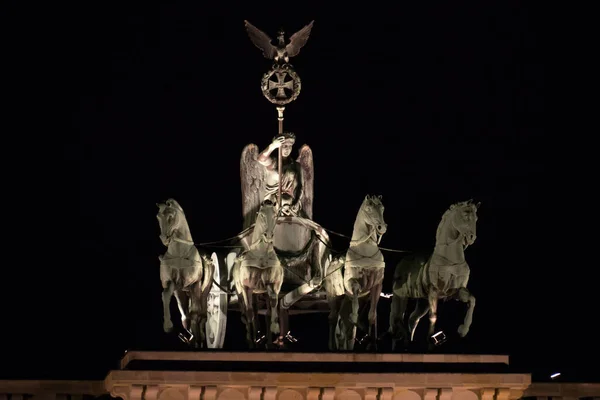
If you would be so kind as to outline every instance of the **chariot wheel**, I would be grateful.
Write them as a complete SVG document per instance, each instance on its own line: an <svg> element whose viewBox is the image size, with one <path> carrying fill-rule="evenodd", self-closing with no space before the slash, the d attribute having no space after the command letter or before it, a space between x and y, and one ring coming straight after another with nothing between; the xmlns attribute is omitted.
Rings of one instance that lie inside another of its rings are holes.
<svg viewBox="0 0 600 400"><path fill-rule="evenodd" d="M210 255L215 267L212 286L208 299L208 312L206 326L206 335L207 347L218 349L223 348L227 322L228 298L228 293L219 288L214 282L218 282L221 287L228 288L228 280L229 272L226 262L219 262L218 255L214 252Z"/></svg>

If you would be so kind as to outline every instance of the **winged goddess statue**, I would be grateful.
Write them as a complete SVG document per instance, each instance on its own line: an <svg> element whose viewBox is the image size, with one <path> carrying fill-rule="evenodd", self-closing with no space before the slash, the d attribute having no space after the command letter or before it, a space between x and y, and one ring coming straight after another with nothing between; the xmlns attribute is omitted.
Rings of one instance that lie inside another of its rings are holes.
<svg viewBox="0 0 600 400"><path fill-rule="evenodd" d="M245 19L244 23L249 36L254 45L262 51L265 58L270 59L274 59L278 64L289 63L289 59L298 55L301 49L307 42L313 26L314 20L300 30L293 34L290 38L290 42L286 45L284 30L279 30L277 37L277 45L272 45L272 39L266 34L254 26Z"/></svg>
<svg viewBox="0 0 600 400"><path fill-rule="evenodd" d="M270 145L260 153L256 144L248 144L243 150L240 163L242 198L244 222L243 230L254 224L261 203L266 200L270 200L277 205L278 187L281 179L282 193L282 209L284 214L297 216L312 219L314 174L312 150L306 144L301 147L297 159L291 157L292 148L295 141L295 134L288 132L275 137ZM278 171L278 162L275 150L281 147L282 165L281 177Z"/></svg>

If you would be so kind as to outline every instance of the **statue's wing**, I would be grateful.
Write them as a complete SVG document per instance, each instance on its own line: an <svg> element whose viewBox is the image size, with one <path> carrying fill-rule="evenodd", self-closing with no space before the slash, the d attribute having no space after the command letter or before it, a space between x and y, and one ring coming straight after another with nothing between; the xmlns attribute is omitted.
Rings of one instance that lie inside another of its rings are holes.
<svg viewBox="0 0 600 400"><path fill-rule="evenodd" d="M262 165L259 164L257 160L259 153L258 147L254 144L248 144L243 150L240 165L243 213L244 221L243 229L247 228L255 222L256 216L260 206L263 178L264 173Z"/></svg>
<svg viewBox="0 0 600 400"><path fill-rule="evenodd" d="M272 40L267 34L257 28L247 21L245 19L244 23L249 36L253 44L262 51L265 58L269 59L273 59L276 54L276 48L271 44Z"/></svg>
<svg viewBox="0 0 600 400"><path fill-rule="evenodd" d="M300 30L292 35L290 38L290 43L286 46L286 50L289 57L293 57L299 54L301 48L306 44L310 34L313 26L314 20L310 22L310 23Z"/></svg>
<svg viewBox="0 0 600 400"><path fill-rule="evenodd" d="M313 158L312 151L309 146L305 144L301 147L297 161L300 165L302 170L303 184L303 194L301 200L301 205L308 218L312 220L313 214L313 199L314 177Z"/></svg>

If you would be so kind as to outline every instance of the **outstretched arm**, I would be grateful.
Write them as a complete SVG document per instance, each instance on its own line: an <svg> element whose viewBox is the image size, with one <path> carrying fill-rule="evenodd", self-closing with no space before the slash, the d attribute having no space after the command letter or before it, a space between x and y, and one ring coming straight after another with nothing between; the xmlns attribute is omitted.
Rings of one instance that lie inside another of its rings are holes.
<svg viewBox="0 0 600 400"><path fill-rule="evenodd" d="M264 166L269 168L273 162L270 156L273 151L281 146L285 139L283 136L280 136L275 138L271 144L267 148L261 152L257 158L257 161Z"/></svg>

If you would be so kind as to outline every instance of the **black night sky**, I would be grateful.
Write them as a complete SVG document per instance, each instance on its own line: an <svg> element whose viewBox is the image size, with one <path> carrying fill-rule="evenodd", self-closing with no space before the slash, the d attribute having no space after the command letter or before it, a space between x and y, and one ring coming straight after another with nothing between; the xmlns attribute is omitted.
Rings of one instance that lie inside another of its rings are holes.
<svg viewBox="0 0 600 400"><path fill-rule="evenodd" d="M173 196L184 207L195 243L214 241L236 235L242 227L239 157L247 142L265 148L277 131L276 109L260 94L260 78L272 66L251 43L242 25L245 18L273 37L281 26L289 35L315 19L309 43L291 61L302 80L302 93L286 110L284 126L297 134L296 150L305 142L313 149L315 174L314 220L326 228L351 236L354 219L365 194L382 194L388 231L380 245L393 249L428 250L433 248L437 223L450 204L472 198L480 202L477 242L466 251L471 270L469 288L478 299L471 333L459 343L451 342L439 351L510 354L514 366L546 376L560 370L566 380L590 375L590 332L582 332L584 311L577 311L586 298L561 299L558 287L568 283L548 251L548 212L543 114L544 69L540 48L540 11L511 3L475 3L467 5L389 6L367 10L362 2L346 9L302 9L287 3L264 10L257 6L119 6L102 3L78 11L70 40L71 77L78 92L71 111L77 138L64 144L56 162L65 166L64 185L77 195L69 203L79 203L79 214L64 234L57 234L53 263L61 264L60 272L42 274L48 279L41 296L26 297L13 309L13 321L44 330L11 328L6 351L15 366L7 377L103 378L127 349L183 349L174 338L163 334L158 255L163 253L154 204ZM293 333L298 337L297 351L327 351L326 313L291 320ZM465 312L458 304L441 304L438 322L452 331ZM236 312L231 312L226 346L243 349L243 327ZM391 291L391 276L401 254L386 253L386 293ZM380 299L380 332L386 331L389 300ZM68 241L78 257L66 257L57 251ZM334 236L334 248L343 249L349 242Z"/></svg>

